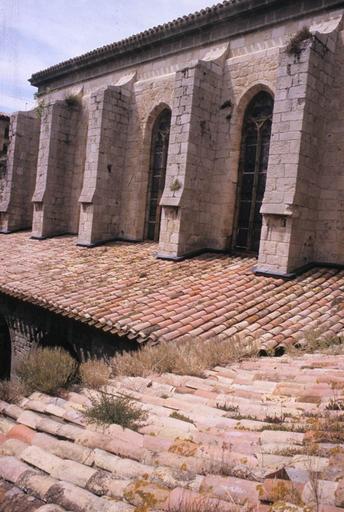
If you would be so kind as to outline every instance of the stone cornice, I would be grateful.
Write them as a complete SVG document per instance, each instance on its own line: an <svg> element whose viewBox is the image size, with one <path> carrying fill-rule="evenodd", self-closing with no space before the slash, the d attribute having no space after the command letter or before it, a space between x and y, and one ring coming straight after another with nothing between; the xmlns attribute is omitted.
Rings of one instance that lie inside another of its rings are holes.
<svg viewBox="0 0 344 512"><path fill-rule="evenodd" d="M208 43L213 43L226 37L232 37L258 28L263 24L267 26L304 15L323 10L344 6L344 0L305 0L301 2L297 0L226 0L226 1L155 27L117 42L96 49L82 55L57 64L32 75L29 81L33 85L39 87L69 74L100 66L111 61L122 60L128 58L128 66L138 64L152 58L151 55L147 60L145 53L151 53L153 47L159 47L159 51L155 58L162 57L171 53L171 44L173 45L174 53L182 50L186 47L198 46ZM132 62L129 57L134 52L139 53L140 58ZM217 34L208 32L215 26L223 27ZM188 44L182 44L182 39L194 36Z"/></svg>

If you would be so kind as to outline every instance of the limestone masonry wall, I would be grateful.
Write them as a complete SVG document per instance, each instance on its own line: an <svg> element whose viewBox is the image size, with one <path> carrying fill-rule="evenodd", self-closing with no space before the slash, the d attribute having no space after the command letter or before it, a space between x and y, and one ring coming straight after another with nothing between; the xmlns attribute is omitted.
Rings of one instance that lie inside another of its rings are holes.
<svg viewBox="0 0 344 512"><path fill-rule="evenodd" d="M70 232L76 232L79 212L73 205L77 199L73 195L73 187L74 177L84 171L76 160L76 151L78 143L80 111L80 106L76 104L69 105L66 101L57 101L44 108L42 116L37 171L36 187L32 200L34 204L34 210L32 236L39 238Z"/></svg>
<svg viewBox="0 0 344 512"><path fill-rule="evenodd" d="M257 271L284 275L313 262L344 264L343 137L344 123L342 119L344 58L342 16L343 8L338 1L310 2L288 2L288 6L278 6L275 0L255 3L251 10L225 22L219 13L217 26L206 21L202 32L180 31L170 44L163 38L139 52L125 52L107 60L96 57L87 65L77 61L69 71L55 70L35 76L34 81L39 87L39 112L20 112L12 116L7 166L0 176L0 231L7 232L32 226L32 237L43 238L65 233L78 233L78 244L89 246L111 239L143 240L149 202L148 189L153 125L159 114L167 107L172 111L165 185L160 203L162 210L158 257L176 259L207 249L232 250L238 215L239 162L242 157L243 121L247 106L259 91L267 91L275 98L267 180L262 210L263 222ZM312 32L291 55L285 50L288 40L305 26ZM227 9L239 9L248 4L246 0Z"/></svg>
<svg viewBox="0 0 344 512"><path fill-rule="evenodd" d="M122 172L124 172L125 154L127 143L130 99L131 95L131 87L125 86L116 86L101 90L92 95L91 100L86 152L86 161L83 188L80 198L81 206L82 204L79 231L79 244L90 245L105 240L109 240L119 236L120 213L121 207Z"/></svg>
<svg viewBox="0 0 344 512"><path fill-rule="evenodd" d="M4 170L5 171L0 181L2 185L0 185L0 232L6 233L20 229L30 228L32 224L32 205L31 200L35 184L37 163L39 132L40 122L34 112L19 112L11 116L9 135L11 142L8 149L7 156L7 164Z"/></svg>

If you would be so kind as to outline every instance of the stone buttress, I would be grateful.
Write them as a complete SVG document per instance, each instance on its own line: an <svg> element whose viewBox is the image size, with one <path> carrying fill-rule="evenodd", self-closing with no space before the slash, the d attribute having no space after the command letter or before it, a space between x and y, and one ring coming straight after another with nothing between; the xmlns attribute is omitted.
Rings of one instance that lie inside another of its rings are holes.
<svg viewBox="0 0 344 512"><path fill-rule="evenodd" d="M316 233L318 217L319 190L322 167L322 146L329 101L335 70L333 65L339 29L342 23L341 17L319 27L311 28L312 36L301 44L300 49L294 54L288 54L285 47L280 49L280 61L275 102L266 189L261 212L263 216L263 225L257 270L279 274L287 274L316 260Z"/></svg>
<svg viewBox="0 0 344 512"><path fill-rule="evenodd" d="M124 169L132 88L135 79L135 75L124 77L117 85L104 88L97 91L91 96L86 152L86 157L83 188L80 197L81 208L78 241L78 245L89 246L118 237L119 231L121 200L122 173Z"/></svg>
<svg viewBox="0 0 344 512"><path fill-rule="evenodd" d="M7 161L0 187L0 233L9 233L17 230L31 228L32 222L32 203L31 203L35 182L39 137L40 122L34 110L27 112L18 112L11 116L10 128L9 132L10 136L10 142L7 157Z"/></svg>
<svg viewBox="0 0 344 512"><path fill-rule="evenodd" d="M214 199L210 193L216 153L217 124L220 109L224 63L228 48L219 55L210 55L188 67L176 72L170 140L165 189L161 200L162 214L159 249L159 258L177 259L207 248L211 223L208 218Z"/></svg>
<svg viewBox="0 0 344 512"><path fill-rule="evenodd" d="M73 183L76 176L79 163L77 159L77 136L79 128L81 113L81 102L76 98L70 101L66 100L58 100L44 108L42 114L36 184L33 200L34 208L32 238L42 239L60 234L77 232L78 214L77 202L73 196L74 187Z"/></svg>

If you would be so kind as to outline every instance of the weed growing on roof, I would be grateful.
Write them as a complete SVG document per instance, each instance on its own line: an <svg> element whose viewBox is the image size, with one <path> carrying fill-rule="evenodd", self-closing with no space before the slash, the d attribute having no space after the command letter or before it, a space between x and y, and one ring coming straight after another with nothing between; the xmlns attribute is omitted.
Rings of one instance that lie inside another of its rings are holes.
<svg viewBox="0 0 344 512"><path fill-rule="evenodd" d="M102 360L90 360L86 362L81 364L79 368L79 373L82 384L90 388L97 389L107 384L111 371L109 364Z"/></svg>
<svg viewBox="0 0 344 512"><path fill-rule="evenodd" d="M59 348L37 348L31 352L19 362L16 368L16 373L20 382L23 383L29 392L37 391L49 394L54 394L61 388L66 388L73 383L76 377L77 369L77 363L69 353Z"/></svg>
<svg viewBox="0 0 344 512"><path fill-rule="evenodd" d="M87 408L84 414L91 423L95 423L99 425L116 424L129 429L136 431L140 428L143 427L148 416L146 412L138 405L138 403L129 397L123 396L115 396L101 391L99 397L91 399L91 406Z"/></svg>
<svg viewBox="0 0 344 512"><path fill-rule="evenodd" d="M339 411L344 411L344 399L335 399L335 398L330 400L326 407L326 410Z"/></svg>
<svg viewBox="0 0 344 512"><path fill-rule="evenodd" d="M316 329L312 329L305 331L304 336L304 340L301 346L302 350L308 353L318 352L319 351L334 355L338 354L343 353L344 349L344 336L329 336L324 329L318 328ZM292 347L290 351L293 351Z"/></svg>
<svg viewBox="0 0 344 512"><path fill-rule="evenodd" d="M113 371L115 375L138 376L147 376L153 373L161 374L164 373L173 373L181 375L190 375L204 377L204 371L219 365L224 365L257 354L257 345L253 342L247 342L239 338L233 338L226 340L219 340L217 339L202 341L195 339L189 339L182 342L163 342L155 346L151 346L147 345L135 351L125 352L116 356L112 360Z"/></svg>
<svg viewBox="0 0 344 512"><path fill-rule="evenodd" d="M278 480L274 482L270 491L267 496L263 486L259 485L257 487L260 499L262 503L271 505L283 503L287 503L299 507L303 507L304 503L302 499L300 491L296 488L293 482L287 481ZM288 510L288 508L283 508L284 511Z"/></svg>
<svg viewBox="0 0 344 512"><path fill-rule="evenodd" d="M282 424L285 422L286 416L282 413L279 417L276 413L274 416L268 415L266 415L263 421L268 423L277 424Z"/></svg>
<svg viewBox="0 0 344 512"><path fill-rule="evenodd" d="M297 424L287 423L283 424L277 423L268 423L270 424L265 424L258 430L263 431L268 430L282 432L280 431L289 432L304 433L308 431L309 427L307 425L301 424Z"/></svg>
<svg viewBox="0 0 344 512"><path fill-rule="evenodd" d="M166 511L169 512L223 512L229 510L232 512L253 512L254 507L247 503L238 505L232 497L226 492L226 502L220 500L216 498L205 495L199 495L193 492L186 490L182 490L181 496L177 499L168 500Z"/></svg>
<svg viewBox="0 0 344 512"><path fill-rule="evenodd" d="M325 410L323 415L316 418L312 418L308 420L308 429L307 435L309 440L314 443L344 443L344 414L338 415L338 411L329 410Z"/></svg>
<svg viewBox="0 0 344 512"><path fill-rule="evenodd" d="M176 411L175 411L169 415L171 416L169 417L179 420L193 424L194 424L193 420L186 416Z"/></svg>
<svg viewBox="0 0 344 512"><path fill-rule="evenodd" d="M224 411L233 413L238 414L239 414L239 410L240 410L238 405L223 403L224 404L218 403L216 404L216 408Z"/></svg>
<svg viewBox="0 0 344 512"><path fill-rule="evenodd" d="M22 385L19 381L15 380L5 380L0 382L0 400L5 402L14 404L18 403L23 396L25 396L26 392L25 386Z"/></svg>

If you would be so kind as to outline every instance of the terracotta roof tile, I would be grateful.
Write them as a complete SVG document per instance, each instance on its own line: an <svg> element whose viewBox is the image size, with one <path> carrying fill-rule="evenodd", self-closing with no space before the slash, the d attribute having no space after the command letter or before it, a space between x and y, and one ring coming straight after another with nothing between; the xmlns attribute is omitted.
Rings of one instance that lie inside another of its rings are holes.
<svg viewBox="0 0 344 512"><path fill-rule="evenodd" d="M30 239L27 232L0 236L0 291L4 293L115 334L126 335L141 342L149 340L174 340L190 334L204 338L227 337L237 334L256 337L273 348L279 344L299 341L306 331L319 325L333 335L344 335L344 310L341 300L344 288L344 271L337 269L315 268L291 281L254 276L251 270L254 259L207 254L177 263L155 259L157 245L149 243L135 244L119 242L91 249L77 247L73 236L64 236L39 242Z"/></svg>
<svg viewBox="0 0 344 512"><path fill-rule="evenodd" d="M333 395L333 386L338 383L337 400L343 400L341 386L344 379L344 355L314 354L293 358L247 360L225 368L219 367L207 371L204 378L168 374L143 378L118 378L109 382L106 393L131 395L149 412L148 425L134 432L116 425L97 427L84 421L82 411L95 391L78 389L58 398L36 393L15 406L0 402L0 508L9 512L63 512L69 510L84 512L132 512L139 508L150 509L143 497L148 496L156 511L168 510L172 506L182 511L181 504L188 503L190 509L199 510L199 503L207 499L207 510L222 510L226 512L241 512L249 506L258 512L272 511L277 489L292 489L291 497L301 497L305 507L311 507L314 497L310 491L312 480L311 467L315 466L319 490L319 510L343 510L344 455L343 414L328 407ZM170 417L174 411L187 416L192 423ZM287 500L279 505L284 510L296 508L288 505Z"/></svg>

